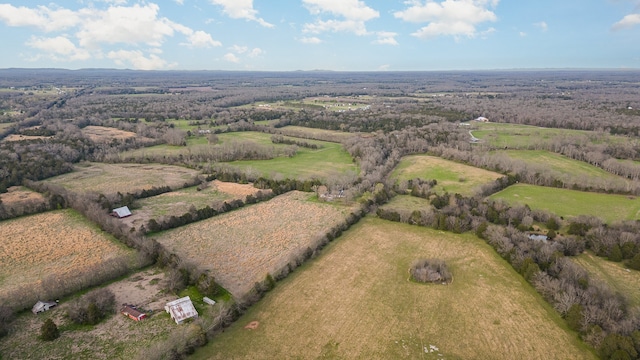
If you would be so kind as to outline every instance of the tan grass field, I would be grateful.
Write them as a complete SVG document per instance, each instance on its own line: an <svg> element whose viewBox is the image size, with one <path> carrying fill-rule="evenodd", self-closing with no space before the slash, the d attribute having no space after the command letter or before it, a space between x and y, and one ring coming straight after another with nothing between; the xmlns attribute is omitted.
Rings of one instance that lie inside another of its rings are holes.
<svg viewBox="0 0 640 360"><path fill-rule="evenodd" d="M90 225L79 215L72 210L58 210L0 222L0 300L18 288L27 286L37 288L46 277L54 277L61 280L86 275L91 268L112 259L127 258L129 262L135 258L135 252L107 236L97 228Z"/></svg>
<svg viewBox="0 0 640 360"><path fill-rule="evenodd" d="M330 228L342 222L351 209L338 207L333 205L308 201L312 194L294 191L266 201L162 233L153 237L169 250L175 253L182 259L188 260L212 272L215 280L235 296L240 297L251 289L256 281L263 281L267 274L276 272L288 263L292 255L297 255L308 247L317 236L325 234Z"/></svg>
<svg viewBox="0 0 640 360"><path fill-rule="evenodd" d="M81 192L114 193L119 192L124 193L163 186L180 187L186 182L198 175L198 171L182 167L158 164L126 164L82 163L75 167L73 172L48 179L45 181L63 186L74 191Z"/></svg>
<svg viewBox="0 0 640 360"><path fill-rule="evenodd" d="M622 294L629 301L629 305L634 306L640 306L640 272L634 270L626 269L623 264L609 261L607 259L596 256L591 252L588 251L578 256L570 258L575 262L587 270L590 276L595 279L604 282L616 291Z"/></svg>
<svg viewBox="0 0 640 360"><path fill-rule="evenodd" d="M7 193L0 194L0 199L2 203L8 206L18 206L23 203L36 203L45 202L46 200L43 195L37 192L28 189L24 187L14 186L7 189Z"/></svg>
<svg viewBox="0 0 640 360"><path fill-rule="evenodd" d="M114 128L99 126L95 126L91 125L87 126L80 131L91 140L95 142L109 142L114 139L121 140L138 136L133 132L126 131Z"/></svg>
<svg viewBox="0 0 640 360"><path fill-rule="evenodd" d="M3 139L2 141L9 142L21 141L34 140L43 140L48 139L54 137L52 136L35 136L25 135L15 134L11 134Z"/></svg>
<svg viewBox="0 0 640 360"><path fill-rule="evenodd" d="M484 242L472 235L457 235L368 217L362 220L328 246L319 257L306 264L283 281L228 329L195 353L194 359L490 359L596 359L595 355L578 338L577 334L567 330L562 319L519 275ZM414 260L422 257L435 257L445 260L453 274L453 282L449 285L427 285L408 281L408 270ZM252 330L244 327L255 322L259 326Z"/></svg>
<svg viewBox="0 0 640 360"><path fill-rule="evenodd" d="M400 180L408 180L419 178L426 180L437 179L436 191L440 192L459 193L463 195L472 195L484 184L489 183L503 176L498 173L432 156L424 155L411 155L403 158L392 174L392 178Z"/></svg>

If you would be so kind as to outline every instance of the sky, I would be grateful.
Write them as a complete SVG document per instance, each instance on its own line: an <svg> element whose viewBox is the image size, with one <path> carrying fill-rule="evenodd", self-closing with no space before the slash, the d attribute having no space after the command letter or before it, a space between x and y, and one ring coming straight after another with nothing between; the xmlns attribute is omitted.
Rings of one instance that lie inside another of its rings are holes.
<svg viewBox="0 0 640 360"><path fill-rule="evenodd" d="M348 71L411 71L572 68L640 69L640 0L162 0L59 0L45 1L21 0L0 3L0 68L106 68L156 70L245 70L268 71L321 70Z"/></svg>

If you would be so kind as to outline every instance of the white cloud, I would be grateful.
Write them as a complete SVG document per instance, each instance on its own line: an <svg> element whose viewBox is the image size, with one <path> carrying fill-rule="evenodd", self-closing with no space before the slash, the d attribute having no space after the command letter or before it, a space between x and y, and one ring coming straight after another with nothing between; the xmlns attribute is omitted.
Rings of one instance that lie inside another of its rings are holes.
<svg viewBox="0 0 640 360"><path fill-rule="evenodd" d="M521 32L523 31L519 32L519 36L522 37L526 37L527 35L527 33L525 32Z"/></svg>
<svg viewBox="0 0 640 360"><path fill-rule="evenodd" d="M224 60L229 61L227 62L239 63L240 61L240 60L237 56L232 53L228 53L223 56Z"/></svg>
<svg viewBox="0 0 640 360"><path fill-rule="evenodd" d="M369 34L366 28L365 22L380 17L379 12L367 6L363 1L355 0L303 0L303 3L312 15L320 16L325 15L344 18L339 20L334 19L324 20L319 18L313 23L308 23L304 25L303 32L318 34L324 32L351 32L357 35L365 35Z"/></svg>
<svg viewBox="0 0 640 360"><path fill-rule="evenodd" d="M259 48L255 48L250 51L252 52L249 52L248 56L252 58L257 57L264 54L265 53L264 50L263 50Z"/></svg>
<svg viewBox="0 0 640 360"><path fill-rule="evenodd" d="M258 22L261 26L272 28L274 25L267 22L261 18L257 17L258 11L253 8L253 0L210 0L212 4L222 6L223 8L223 13L231 18L236 19L245 19L250 21L254 21Z"/></svg>
<svg viewBox="0 0 640 360"><path fill-rule="evenodd" d="M229 49L235 52L235 53L242 54L248 51L248 47L244 46L234 45L229 48Z"/></svg>
<svg viewBox="0 0 640 360"><path fill-rule="evenodd" d="M41 50L51 59L55 61L63 61L86 60L91 58L91 54L87 50L76 47L68 38L61 36L50 38L45 38L31 37L29 41L27 41L26 45L35 49Z"/></svg>
<svg viewBox="0 0 640 360"><path fill-rule="evenodd" d="M317 37L304 37L299 40L299 41L305 44L319 44L323 42L322 40Z"/></svg>
<svg viewBox="0 0 640 360"><path fill-rule="evenodd" d="M141 50L119 50L117 51L110 51L107 55L108 58L114 60L117 65L131 67L138 70L156 70L170 68L175 66L175 64L170 64L165 60L155 54L151 54L147 57L145 57Z"/></svg>
<svg viewBox="0 0 640 360"><path fill-rule="evenodd" d="M467 37L472 38L478 35L477 25L487 22L495 22L498 18L490 8L495 8L500 0L446 0L438 2L431 0L426 0L424 2L417 0L406 3L411 6L402 11L395 12L394 16L407 22L420 23L429 23L411 35L426 39L441 36Z"/></svg>
<svg viewBox="0 0 640 360"><path fill-rule="evenodd" d="M634 27L638 25L640 25L640 13L634 13L636 14L631 14L624 16L621 20L612 25L612 30L620 30L629 29Z"/></svg>
<svg viewBox="0 0 640 360"><path fill-rule="evenodd" d="M318 20L314 23L310 24L305 24L302 31L309 33L318 34L324 32L351 32L357 35L368 35L364 22L360 21L347 20L343 21L335 20L321 21L323 20Z"/></svg>
<svg viewBox="0 0 640 360"><path fill-rule="evenodd" d="M378 70L383 71L387 71L390 67L390 65L388 64L383 64L385 65L380 65L378 68Z"/></svg>
<svg viewBox="0 0 640 360"><path fill-rule="evenodd" d="M373 44L390 45L398 45L398 43L395 38L398 34L394 32L391 32L381 31L376 33L377 37L377 39L372 42Z"/></svg>
<svg viewBox="0 0 640 360"><path fill-rule="evenodd" d="M541 29L543 32L548 30L548 24L546 22L542 21L540 22L534 23L533 25Z"/></svg>
<svg viewBox="0 0 640 360"><path fill-rule="evenodd" d="M61 31L74 27L81 22L79 15L72 10L62 9L54 9L44 6L39 6L35 8L28 8L23 6L18 7L8 4L0 4L0 20L10 26L16 27L27 26L34 27L46 32Z"/></svg>
<svg viewBox="0 0 640 360"><path fill-rule="evenodd" d="M179 5L183 5L184 4L184 0L175 0L173 1Z"/></svg>
<svg viewBox="0 0 640 360"><path fill-rule="evenodd" d="M92 8L86 8L79 11L85 20L77 34L80 44L89 48L98 47L100 43L113 44L119 43L130 44L143 44L159 47L167 36L172 36L177 29L184 31L180 26L165 18L158 18L159 5L149 4L142 6L137 4L131 7L113 6L104 11Z"/></svg>
<svg viewBox="0 0 640 360"><path fill-rule="evenodd" d="M33 37L25 44L30 47L43 52L44 56L57 60L88 60L93 57L101 58L106 51L105 47L110 47L109 57L119 65L127 64L140 69L164 68L170 65L156 55L145 57L143 53L131 48L140 47L150 47L158 52L166 39L177 34L183 35L186 41L179 44L193 48L204 48L221 46L220 42L213 39L210 34L203 31L196 31L159 15L159 6L153 3L141 2L131 6L122 6L127 0L93 0L107 4L100 8L93 2L88 6L75 11L61 8L51 5L31 8L0 4L0 21L12 26L34 27L45 33L59 32L60 36L43 38ZM126 46L126 51L118 49Z"/></svg>
<svg viewBox="0 0 640 360"><path fill-rule="evenodd" d="M350 20L367 21L379 17L379 12L367 6L363 1L355 0L303 0L305 7L307 7L312 15L318 15L322 13L329 13L334 15L343 17Z"/></svg>
<svg viewBox="0 0 640 360"><path fill-rule="evenodd" d="M211 35L203 31L196 31L186 36L190 42L186 43L181 43L181 45L185 45L192 48L207 48L221 46L221 42L214 40Z"/></svg>

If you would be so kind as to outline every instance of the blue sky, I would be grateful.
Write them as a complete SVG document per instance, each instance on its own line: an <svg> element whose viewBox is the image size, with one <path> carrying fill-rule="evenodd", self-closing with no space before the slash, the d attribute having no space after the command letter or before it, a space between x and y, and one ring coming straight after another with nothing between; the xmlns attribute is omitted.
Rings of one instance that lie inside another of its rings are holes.
<svg viewBox="0 0 640 360"><path fill-rule="evenodd" d="M3 51L0 57L0 68L16 67L97 68L115 68L167 70L268 70L406 71L547 68L640 68L640 0L247 0L62 0L42 1L22 0L0 3L0 37Z"/></svg>

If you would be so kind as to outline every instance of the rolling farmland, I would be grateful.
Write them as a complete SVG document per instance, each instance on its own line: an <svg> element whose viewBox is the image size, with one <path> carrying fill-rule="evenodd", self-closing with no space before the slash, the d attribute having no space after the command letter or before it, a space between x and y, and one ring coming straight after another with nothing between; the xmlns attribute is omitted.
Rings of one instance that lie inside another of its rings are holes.
<svg viewBox="0 0 640 360"><path fill-rule="evenodd" d="M573 332L568 331L559 315L503 260L484 242L471 235L455 235L418 227L388 222L370 217L363 220L326 248L322 255L304 266L282 282L227 330L194 355L196 359L348 358L511 359L590 359L595 357ZM408 280L408 268L417 257L437 257L446 260L455 278L449 286L419 284ZM257 329L249 330L245 326L254 321L259 323Z"/></svg>
<svg viewBox="0 0 640 360"><path fill-rule="evenodd" d="M268 273L273 273L281 269L290 261L304 251L331 228L343 222L350 212L350 208L308 201L311 194L293 191L276 198L191 224L153 236L163 246L180 257L191 261L204 269L211 270L217 282L227 289L235 296L240 296L248 292L256 281L262 281Z"/></svg>

